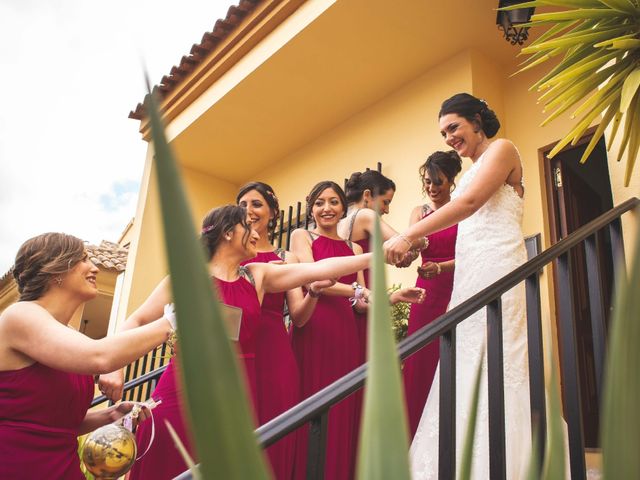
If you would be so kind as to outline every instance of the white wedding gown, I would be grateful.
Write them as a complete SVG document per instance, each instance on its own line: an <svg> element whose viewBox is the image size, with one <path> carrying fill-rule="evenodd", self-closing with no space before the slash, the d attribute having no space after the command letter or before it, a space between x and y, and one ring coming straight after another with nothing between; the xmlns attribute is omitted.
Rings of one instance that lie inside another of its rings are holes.
<svg viewBox="0 0 640 480"><path fill-rule="evenodd" d="M456 306L527 261L521 225L523 201L511 186L503 185L477 212L459 224L455 252L455 273L450 308ZM524 285L520 284L502 296L504 360L504 374L506 469L508 479L524 479L531 448L530 410ZM486 341L486 310L484 308L458 325L456 333L456 430L457 460L456 475L459 474L460 458L468 421L473 385L481 350ZM439 372L438 368L410 451L412 478L416 480L438 479ZM486 480L490 479L489 468L487 369L485 352L472 463L472 480ZM483 154L463 176L458 187L453 193L453 199L467 189L482 166Z"/></svg>

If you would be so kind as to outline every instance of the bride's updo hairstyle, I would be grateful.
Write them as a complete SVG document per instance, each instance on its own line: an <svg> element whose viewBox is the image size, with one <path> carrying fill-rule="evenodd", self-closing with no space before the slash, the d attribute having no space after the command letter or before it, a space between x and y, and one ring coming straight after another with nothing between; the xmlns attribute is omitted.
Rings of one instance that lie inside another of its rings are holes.
<svg viewBox="0 0 640 480"><path fill-rule="evenodd" d="M205 217L202 222L201 239L202 244L206 250L207 255L207 259L211 259L216 252L225 234L234 230L235 226L239 224L244 228L244 233L242 239L243 245L246 246L250 235L251 230L247 222L247 213L245 208L235 205L227 205L212 209Z"/></svg>
<svg viewBox="0 0 640 480"><path fill-rule="evenodd" d="M467 93L459 93L444 101L442 104L438 117L439 118L447 114L456 114L463 117L471 123L478 126L476 128L483 131L488 139L496 135L500 127L500 123L494 111L490 109L485 101Z"/></svg>
<svg viewBox="0 0 640 480"><path fill-rule="evenodd" d="M43 296L48 289L52 279L62 276L85 258L85 243L75 236L52 232L42 234L25 241L17 252L12 272L14 278L17 283L20 301L31 301L36 300Z"/></svg>
<svg viewBox="0 0 640 480"><path fill-rule="evenodd" d="M356 203L361 200L365 191L369 190L373 196L382 195L386 194L390 190L396 191L396 186L394 182L376 170L368 170L364 172L358 172L352 173L346 184L346 196L348 204Z"/></svg>
<svg viewBox="0 0 640 480"><path fill-rule="evenodd" d="M424 164L419 167L419 173L422 184L422 193L427 196L424 179L428 177L432 183L438 186L442 184L440 177L441 172L455 189L455 178L460 172L462 168L462 161L459 155L453 150L444 152L442 151L437 151L428 156Z"/></svg>

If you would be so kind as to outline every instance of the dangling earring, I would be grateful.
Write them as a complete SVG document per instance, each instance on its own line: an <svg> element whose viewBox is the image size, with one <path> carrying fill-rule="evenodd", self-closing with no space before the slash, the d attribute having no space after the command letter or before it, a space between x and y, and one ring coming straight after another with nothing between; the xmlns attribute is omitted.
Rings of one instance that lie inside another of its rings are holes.
<svg viewBox="0 0 640 480"><path fill-rule="evenodd" d="M59 288L62 284L62 278L59 276L55 277L54 279L58 286Z"/></svg>
<svg viewBox="0 0 640 480"><path fill-rule="evenodd" d="M368 202L365 198L364 204L364 208L368 208L369 204L368 206Z"/></svg>

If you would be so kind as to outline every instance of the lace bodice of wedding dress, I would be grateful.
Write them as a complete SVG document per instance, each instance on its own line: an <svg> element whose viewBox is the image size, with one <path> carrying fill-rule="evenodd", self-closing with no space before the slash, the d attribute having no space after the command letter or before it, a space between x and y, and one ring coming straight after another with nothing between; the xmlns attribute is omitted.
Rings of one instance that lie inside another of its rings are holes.
<svg viewBox="0 0 640 480"><path fill-rule="evenodd" d="M499 279L526 261L526 255L521 227L523 200L510 185L504 184L476 213L459 223L455 252L455 273L450 308L456 306ZM527 345L524 285L519 285L502 296L505 392L507 472L508 479L523 478L531 446ZM456 433L458 464L467 426L474 377L482 348L486 341L486 310L482 309L457 326L456 365ZM413 479L438 479L439 367L411 448L411 466ZM480 480L489 479L487 372L485 353L472 466L472 478ZM465 192L483 166L484 153L463 176L452 197L458 196Z"/></svg>

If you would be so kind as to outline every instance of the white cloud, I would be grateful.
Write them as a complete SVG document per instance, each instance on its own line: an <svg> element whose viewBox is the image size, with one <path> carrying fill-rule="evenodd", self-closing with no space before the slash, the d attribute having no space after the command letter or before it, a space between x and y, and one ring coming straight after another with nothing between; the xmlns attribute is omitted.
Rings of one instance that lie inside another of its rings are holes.
<svg viewBox="0 0 640 480"><path fill-rule="evenodd" d="M3 79L0 99L0 276L9 269L19 245L29 237L47 231L64 231L94 243L104 239L115 241L134 214L146 147L138 132L138 122L128 119L127 114L144 97L143 61L153 83L157 83L204 34L212 29L217 19L225 17L232 0L143 0L100 3L77 0L59 0L53 3L21 0L0 3L0 17L3 25L0 31L0 73Z"/></svg>

